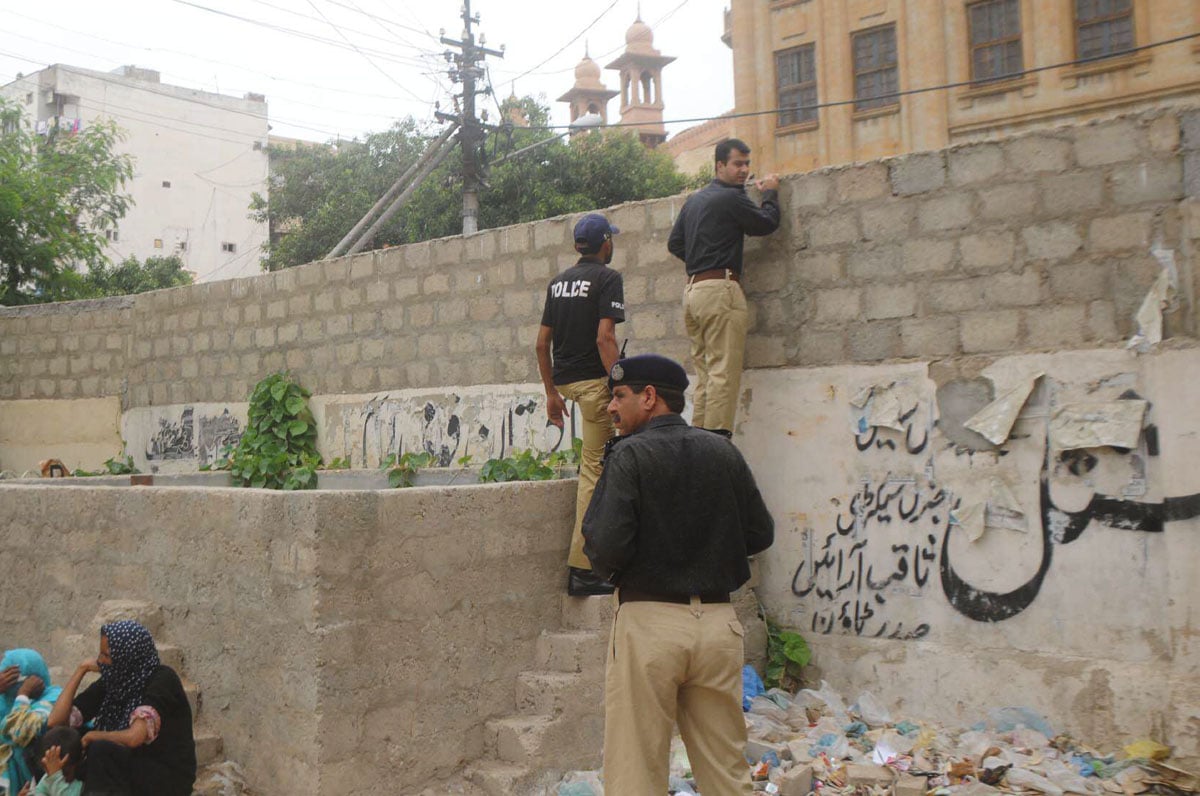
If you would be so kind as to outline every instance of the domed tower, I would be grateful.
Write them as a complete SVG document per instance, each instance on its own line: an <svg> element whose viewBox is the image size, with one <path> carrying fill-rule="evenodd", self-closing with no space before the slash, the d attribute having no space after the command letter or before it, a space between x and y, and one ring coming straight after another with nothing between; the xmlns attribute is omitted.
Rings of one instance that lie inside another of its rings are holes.
<svg viewBox="0 0 1200 796"><path fill-rule="evenodd" d="M575 69L575 83L572 89L560 97L557 101L569 103L571 124L575 122L582 116L589 113L598 114L603 123L607 123L607 102L620 92L607 89L600 79L601 69L589 56L585 51L585 55ZM572 131L573 136L579 131Z"/></svg>
<svg viewBox="0 0 1200 796"><path fill-rule="evenodd" d="M641 140L646 146L653 148L665 140L666 132L663 123L663 105L661 82L662 68L676 59L662 55L653 45L653 31L641 20L640 15L626 33L626 48L624 53L605 68L620 71L621 123L635 125Z"/></svg>

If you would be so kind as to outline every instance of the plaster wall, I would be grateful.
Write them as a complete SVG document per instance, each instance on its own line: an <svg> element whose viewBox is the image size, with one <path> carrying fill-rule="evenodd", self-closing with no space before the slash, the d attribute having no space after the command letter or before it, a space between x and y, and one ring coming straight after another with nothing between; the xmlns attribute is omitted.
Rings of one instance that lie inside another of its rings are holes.
<svg viewBox="0 0 1200 796"><path fill-rule="evenodd" d="M114 396L68 400L34 400L6 402L0 414L0 470L18 473L39 473L39 462L47 458L59 458L70 470L99 468L104 461L120 452L122 439L119 433L121 410L119 399Z"/></svg>
<svg viewBox="0 0 1200 796"><path fill-rule="evenodd" d="M1200 350L1190 348L1146 356L1111 350L1016 355L977 363L914 363L753 372L748 378L739 446L746 452L777 523L777 542L764 559L759 594L772 616L808 636L820 675L850 698L867 689L908 715L974 723L991 707L1028 704L1046 715L1054 727L1108 749L1147 735L1169 741L1185 759L1200 755L1193 608L1200 600L1193 574L1200 549L1200 481L1193 441L1200 432L1200 395L1189 386L1200 373ZM1109 402L1139 398L1151 404L1135 447L1060 451L1048 429L1059 411L1082 402ZM994 447L962 426L977 410L1041 373L1007 443ZM893 427L868 425L868 417L894 398ZM969 540L970 516L981 509L982 537ZM863 407L854 406L871 386L877 391Z"/></svg>
<svg viewBox="0 0 1200 796"><path fill-rule="evenodd" d="M313 796L376 793L384 780L397 792L415 792L482 755L484 721L514 712L516 674L530 665L538 633L557 622L575 481L453 488L289 493L213 488L0 486L0 535L11 558L42 563L0 586L0 637L45 651L50 664L70 670L99 603L112 599L144 600L162 607L166 640L183 648L185 674L201 686L199 721L222 733L228 755L242 764L256 793Z"/></svg>

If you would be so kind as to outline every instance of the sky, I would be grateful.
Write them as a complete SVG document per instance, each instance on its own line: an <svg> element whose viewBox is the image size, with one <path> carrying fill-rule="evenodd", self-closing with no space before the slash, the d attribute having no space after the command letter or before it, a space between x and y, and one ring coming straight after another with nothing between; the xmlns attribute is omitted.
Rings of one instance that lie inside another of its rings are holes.
<svg viewBox="0 0 1200 796"><path fill-rule="evenodd" d="M238 96L251 92L267 95L271 134L317 141L351 138L387 128L405 116L431 121L436 101L449 112L452 93L462 90L448 79L439 30L456 40L462 33L461 0L73 0L49 0L45 3L0 4L0 85L56 62L107 72L126 63L160 71L164 83ZM574 84L574 68L587 50L602 68L624 51L624 33L638 16L654 29L654 47L677 60L663 69L664 120L715 117L733 108L732 52L722 42L724 0L471 0L471 12L480 16L475 35L482 33L489 49L505 48L504 58L487 57L486 63L497 98L532 95L551 107L553 124L568 124L567 104L554 101ZM611 89L618 88L617 71L603 70L601 79ZM498 107L489 97L477 100L495 121ZM619 97L609 102L610 122L619 117ZM691 122L666 125L671 134L686 128Z"/></svg>

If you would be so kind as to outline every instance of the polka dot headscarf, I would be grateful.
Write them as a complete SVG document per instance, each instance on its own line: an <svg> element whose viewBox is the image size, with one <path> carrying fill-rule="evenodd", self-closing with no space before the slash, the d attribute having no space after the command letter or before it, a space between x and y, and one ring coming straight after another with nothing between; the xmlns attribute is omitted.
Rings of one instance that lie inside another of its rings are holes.
<svg viewBox="0 0 1200 796"><path fill-rule="evenodd" d="M108 641L111 664L100 664L101 678L105 686L105 695L95 722L96 728L107 732L128 729L133 710L141 705L146 684L159 665L159 657L150 633L145 627L133 620L123 620L104 625L100 631Z"/></svg>

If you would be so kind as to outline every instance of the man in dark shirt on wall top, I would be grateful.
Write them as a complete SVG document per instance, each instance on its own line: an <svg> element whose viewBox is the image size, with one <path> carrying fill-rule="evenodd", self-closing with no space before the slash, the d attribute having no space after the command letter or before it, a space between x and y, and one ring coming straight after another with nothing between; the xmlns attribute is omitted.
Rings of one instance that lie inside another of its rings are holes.
<svg viewBox="0 0 1200 796"><path fill-rule="evenodd" d="M741 704L741 670L745 660L741 627L729 596L751 576L747 557L772 545L774 524L745 461L731 442L687 425L680 416L689 379L680 364L652 353L620 360L610 371L610 412L621 435L609 455L584 520L585 550L596 571L616 584L619 609L615 615L606 664L604 771L606 792L628 796L667 792L669 745L673 727L677 722L701 792L707 796L751 793L749 770L743 756L747 736Z"/></svg>
<svg viewBox="0 0 1200 796"><path fill-rule="evenodd" d="M613 235L619 231L601 214L587 214L574 226L575 249L582 255L577 264L559 274L549 284L536 344L539 373L546 391L548 421L561 429L566 412L565 399L575 401L581 426L582 448L575 520L568 560L568 594L575 596L612 593L612 586L595 575L583 550L582 521L601 470L604 445L615 433L606 407L610 398L606 375L619 356L614 325L624 320L623 283L621 275L607 266L613 258Z"/></svg>
<svg viewBox="0 0 1200 796"><path fill-rule="evenodd" d="M774 232L779 227L778 176L773 174L755 183L762 192L761 208L746 195L744 187L750 172L750 148L739 139L729 139L718 144L715 151L715 180L686 200L668 239L668 251L685 262L687 279L684 301L684 318L698 379L693 397L693 425L731 436L742 370L747 323L747 306L740 282L743 271L743 236L762 236Z"/></svg>

